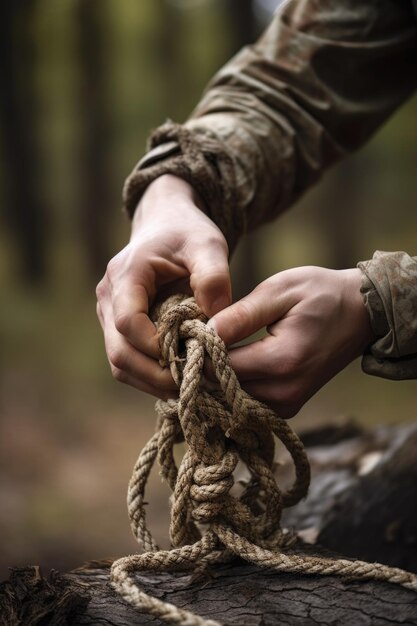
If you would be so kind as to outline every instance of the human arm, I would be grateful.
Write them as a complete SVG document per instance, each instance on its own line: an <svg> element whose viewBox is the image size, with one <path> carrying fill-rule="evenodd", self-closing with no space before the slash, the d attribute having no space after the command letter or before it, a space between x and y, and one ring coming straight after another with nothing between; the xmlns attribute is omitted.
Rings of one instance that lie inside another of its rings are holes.
<svg viewBox="0 0 417 626"><path fill-rule="evenodd" d="M211 316L231 303L231 292L227 243L219 228L201 211L201 201L193 189L183 180L169 176L163 176L148 187L137 208L132 223L132 232L130 242L109 264L105 275L97 287L97 313L104 332L106 350L112 373L117 380L164 399L174 396L176 388L168 369L162 368L158 362L159 354L157 330L149 318L149 309L156 296L162 297L171 293L192 291L206 314Z"/></svg>
<svg viewBox="0 0 417 626"><path fill-rule="evenodd" d="M118 338L119 349L115 350L106 338L107 351L116 377L131 382L126 366L134 360L126 356L126 351L142 351L146 333L153 337L153 349L142 353L156 362L156 334L149 325L148 308L167 277L160 274L156 267L167 267L165 239L170 240L173 221L175 234L182 227L181 249L191 253L179 263L184 277L190 274L191 256L199 249L203 265L211 260L211 246L201 239L198 247L185 245L185 241L192 241L196 219L202 224L207 214L225 236L230 249L234 247L241 233L278 214L293 203L333 162L360 146L415 88L416 25L410 1L373 0L362 5L352 0L323 0L316 2L301 0L287 3L274 20L267 32L255 46L245 49L217 75L189 121L184 126L166 125L152 135L149 152L127 180L124 193L127 211L132 215L144 206L148 207L133 234L134 243L111 264L99 291L99 306L111 312L101 317L106 336ZM203 216L189 221L177 194L165 189L168 200L149 202L159 178L166 174L186 180L200 197ZM139 274L144 296L139 305L132 299L115 319L112 284L119 284L121 291L134 293ZM150 377L144 362L139 366L136 361L131 369L138 384L157 388L160 374ZM151 250L156 265L149 262L146 238L148 218L159 245ZM226 303L230 282L224 280L218 289ZM134 338L130 330L139 313L143 316L135 331L143 338ZM153 283L143 280L144 267L154 276ZM175 283L178 278L175 262L168 282ZM221 268L227 265L227 253L222 252ZM170 206L170 220L166 220L167 201Z"/></svg>
<svg viewBox="0 0 417 626"><path fill-rule="evenodd" d="M374 338L369 316L364 305L360 291L362 272L356 268L345 270L331 270L319 267L301 267L283 271L265 280L248 295L213 317L209 322L230 348L229 352L232 364L243 387L247 392L271 406L279 416L286 418L294 416L311 396L352 361L361 355ZM268 333L266 337L239 347L233 345L265 327Z"/></svg>
<svg viewBox="0 0 417 626"><path fill-rule="evenodd" d="M280 416L287 418L295 415L309 398L336 374L363 353L362 366L367 373L394 379L417 378L417 260L403 252L376 252L373 259L359 264L360 268L338 271L315 267L305 267L287 270L269 278L248 295L213 317L209 322L229 346L232 364L244 388L251 394L273 407ZM266 327L269 336L243 346L233 348L233 344Z"/></svg>
<svg viewBox="0 0 417 626"><path fill-rule="evenodd" d="M278 215L297 200L331 164L363 145L373 133L416 88L417 27L411 0L373 0L360 4L356 0L293 0L282 5L265 33L256 44L245 48L214 77L189 120L183 125L167 124L157 129L150 138L150 151L139 163L126 182L124 194L127 211L132 215L145 186L162 173L169 172L190 182L200 193L209 215L221 229L232 250L242 232Z"/></svg>

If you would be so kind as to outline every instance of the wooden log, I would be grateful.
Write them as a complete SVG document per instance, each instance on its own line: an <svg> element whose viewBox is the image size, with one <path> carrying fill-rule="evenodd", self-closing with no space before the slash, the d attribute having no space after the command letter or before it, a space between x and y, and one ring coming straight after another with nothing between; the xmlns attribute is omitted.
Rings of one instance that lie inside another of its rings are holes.
<svg viewBox="0 0 417 626"><path fill-rule="evenodd" d="M415 541L417 534L417 478L416 474L417 426L378 429L365 433L352 423L340 427L329 427L305 433L303 438L308 448L313 470L312 488L307 499L285 515L284 525L296 527L312 542L316 539L340 553L401 566L417 572ZM401 624L417 626L417 594L395 585L373 581L360 582L332 577L283 574L238 561L212 569L204 579L194 580L187 574L142 573L136 576L139 586L149 593L226 625L239 624L245 626L294 625L339 625L348 626ZM109 586L109 560L88 564L67 574L52 572L46 579L37 567L12 570L9 580L0 585L0 626L35 625L98 624L131 626L162 622L127 605ZM284 481L290 464L283 462L277 470ZM321 555L324 548L306 545L305 549Z"/></svg>
<svg viewBox="0 0 417 626"><path fill-rule="evenodd" d="M344 581L336 577L311 577L277 573L271 570L263 570L247 564L237 563L216 568L210 578L189 583L189 575L151 574L136 575L137 583L146 591L161 599L192 610L200 615L220 621L225 626L237 624L247 626L306 625L359 626L372 625L379 626L396 624L417 625L417 593L386 583ZM148 624L163 625L159 620L137 610L124 602L108 584L109 565L95 563L68 574L52 573L48 579L42 577L37 567L13 571L9 583L4 583L1 592L2 626L34 625L137 626Z"/></svg>
<svg viewBox="0 0 417 626"><path fill-rule="evenodd" d="M380 427L372 431L360 431L355 424L347 424L340 428L330 427L305 433L303 438L308 451L312 469L312 480L308 497L298 505L284 513L282 525L296 528L308 540L342 554L368 561L377 561L417 573L417 424L397 427Z"/></svg>

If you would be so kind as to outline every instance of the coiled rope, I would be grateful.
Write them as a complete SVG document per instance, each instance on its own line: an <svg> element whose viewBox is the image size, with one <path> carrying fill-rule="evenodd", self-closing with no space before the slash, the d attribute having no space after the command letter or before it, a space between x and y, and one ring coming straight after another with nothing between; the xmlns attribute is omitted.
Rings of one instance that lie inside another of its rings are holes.
<svg viewBox="0 0 417 626"><path fill-rule="evenodd" d="M226 347L214 330L206 326L207 320L192 297L173 296L154 310L154 320L158 327L163 365L168 366L179 389L179 399L156 403L158 418L156 432L141 452L134 468L128 491L128 509L133 532L145 552L122 558L114 562L111 569L111 582L116 591L130 604L169 623L184 626L220 626L218 622L209 620L148 595L138 587L132 575L138 571L152 570L157 571L190 570L199 573L209 565L228 561L237 556L262 567L273 568L278 571L305 574L345 576L354 579L382 580L398 584L417 592L417 575L380 564L307 555L295 548L297 536L281 528L280 521L283 509L295 505L307 494L310 480L310 466L302 443L286 421L278 417L272 410L243 391L231 366ZM173 492L170 527L171 550L159 550L146 523L144 494L149 475L156 460L161 474ZM278 486L273 473L275 435L291 454L295 469L295 480L290 489L284 492ZM243 462L252 476L240 495L232 495L233 473L239 462ZM210 384L204 379L203 368L206 357L211 360L218 384ZM187 447L179 467L174 463L174 445L184 442Z"/></svg>

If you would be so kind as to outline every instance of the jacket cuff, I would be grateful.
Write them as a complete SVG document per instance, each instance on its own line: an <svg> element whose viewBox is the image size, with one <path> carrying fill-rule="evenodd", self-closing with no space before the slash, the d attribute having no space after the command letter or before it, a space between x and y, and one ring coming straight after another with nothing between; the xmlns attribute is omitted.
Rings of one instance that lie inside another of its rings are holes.
<svg viewBox="0 0 417 626"><path fill-rule="evenodd" d="M147 186L157 178L165 174L171 174L179 177L191 184L203 201L205 213L215 222L225 236L230 250L234 248L245 226L242 219L232 213L236 203L234 202L233 167L229 157L218 140L205 133L190 130L183 126L169 122L160 127L152 133L148 145L150 151L141 159L124 183L123 198L125 209L131 218L139 201Z"/></svg>
<svg viewBox="0 0 417 626"><path fill-rule="evenodd" d="M376 251L372 260L361 262L356 265L363 271L361 290L370 318L373 331L377 338L375 342L369 346L362 359L362 370L369 374L397 380L417 378L417 261L404 252L384 252Z"/></svg>

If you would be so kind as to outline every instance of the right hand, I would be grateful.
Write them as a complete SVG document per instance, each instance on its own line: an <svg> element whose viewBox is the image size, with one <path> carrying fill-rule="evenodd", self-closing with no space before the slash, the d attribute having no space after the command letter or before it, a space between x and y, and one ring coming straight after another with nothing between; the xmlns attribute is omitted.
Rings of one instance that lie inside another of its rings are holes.
<svg viewBox="0 0 417 626"><path fill-rule="evenodd" d="M194 190L186 181L171 175L163 175L148 186L136 210L132 225L132 234L129 244L109 262L106 273L97 287L97 312L104 334L106 352L114 378L160 398L165 399L177 396L177 390L168 368L162 368L158 361L160 353L156 328L149 317L149 309L156 297L191 290L203 312L210 318L231 303L231 287L228 260L228 246L221 231L200 208L201 204Z"/></svg>

